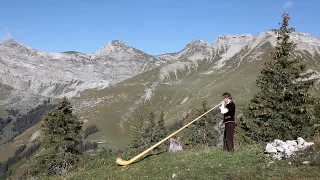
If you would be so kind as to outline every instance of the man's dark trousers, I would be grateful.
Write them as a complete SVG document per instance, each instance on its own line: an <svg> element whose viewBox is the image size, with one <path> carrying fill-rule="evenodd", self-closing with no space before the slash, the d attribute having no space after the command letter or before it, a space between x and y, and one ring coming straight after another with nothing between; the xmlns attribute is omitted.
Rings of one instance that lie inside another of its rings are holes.
<svg viewBox="0 0 320 180"><path fill-rule="evenodd" d="M227 122L225 123L224 138L224 146L223 148L228 150L229 151L234 151L234 134L235 126L235 122Z"/></svg>

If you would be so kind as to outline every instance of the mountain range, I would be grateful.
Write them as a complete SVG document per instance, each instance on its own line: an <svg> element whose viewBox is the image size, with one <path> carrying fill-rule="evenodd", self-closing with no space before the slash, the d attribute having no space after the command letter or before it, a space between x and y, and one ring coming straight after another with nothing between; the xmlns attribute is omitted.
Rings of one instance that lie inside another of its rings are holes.
<svg viewBox="0 0 320 180"><path fill-rule="evenodd" d="M237 60L239 65L246 58L252 60L259 59L261 54L265 51L261 48L267 43L273 46L275 45L275 38L271 31L267 31L254 36L250 34L230 35L219 35L213 43L209 43L202 40L192 40L179 52L171 53L155 56L150 55L130 46L119 40L114 40L91 54L85 54L78 52L70 51L59 53L51 53L40 51L14 40L3 41L0 45L0 59L1 87L12 90L4 97L2 97L0 103L2 106L7 105L25 107L29 102L38 103L40 99L49 97L53 98L65 96L70 97L79 96L84 90L93 89L102 89L149 70L161 67L160 78L163 79L171 72L176 73L178 69L191 68L196 68L199 61L203 60L214 61L211 65L209 73L224 67L227 61L233 58L242 51L246 51ZM294 33L291 38L298 44L297 49L297 55L318 56L320 52L320 39L309 34L305 33Z"/></svg>
<svg viewBox="0 0 320 180"><path fill-rule="evenodd" d="M170 125L186 117L191 107L199 108L202 100L206 99L211 107L222 101L220 97L223 92L227 91L231 93L238 107L244 105L258 89L255 85L255 81L260 72L262 66L267 60L271 60L271 54L276 44L276 36L271 30L255 35L249 34L227 35L220 35L211 43L201 40L192 40L180 51L155 56L145 53L118 40L111 41L105 46L90 54L71 51L55 53L39 51L14 40L3 41L0 45L0 87L1 91L0 98L0 107L3 111L6 107L11 107L23 109L32 107L49 97L54 99L66 96L70 98L73 104L75 112L85 123L84 127L94 124L99 128L99 132L89 136L89 140L99 141L104 140L109 147L124 147L130 136L129 129L139 115L147 116L149 112L159 113L160 106L164 108L165 113L166 125ZM320 66L320 38L301 32L293 32L290 39L298 44L293 56L302 57L310 70L316 71L319 78ZM39 130L36 125L14 139L10 145L0 145L0 149L9 146L13 149L22 143L28 143L31 136ZM319 83L312 90L313 95L320 96Z"/></svg>

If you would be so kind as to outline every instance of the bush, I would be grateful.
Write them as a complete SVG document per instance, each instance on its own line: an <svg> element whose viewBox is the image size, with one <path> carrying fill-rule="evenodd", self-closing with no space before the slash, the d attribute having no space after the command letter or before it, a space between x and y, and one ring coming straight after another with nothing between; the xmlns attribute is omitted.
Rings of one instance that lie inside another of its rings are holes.
<svg viewBox="0 0 320 180"><path fill-rule="evenodd" d="M72 170L73 170L82 164L82 156L78 154L74 154L69 152L61 152L57 153L54 151L50 151L52 152L33 157L32 162L32 168L28 168L27 172L23 175L26 177L30 177L34 176L39 177L44 177L52 175L59 175L65 176Z"/></svg>
<svg viewBox="0 0 320 180"><path fill-rule="evenodd" d="M217 146L220 141L221 132L220 131L219 122L223 120L222 119L221 115L217 110L213 110L187 127L186 128L183 132L182 135L182 144L185 146L182 148L191 149L196 147L203 146L202 147ZM200 109L192 109L189 120L184 123L186 124L198 117L209 110L209 106L208 108L207 105L206 101L202 101L202 108Z"/></svg>
<svg viewBox="0 0 320 180"><path fill-rule="evenodd" d="M92 149L96 149L98 147L98 143L96 142L84 142L86 143L81 143L78 148L78 152L82 153Z"/></svg>

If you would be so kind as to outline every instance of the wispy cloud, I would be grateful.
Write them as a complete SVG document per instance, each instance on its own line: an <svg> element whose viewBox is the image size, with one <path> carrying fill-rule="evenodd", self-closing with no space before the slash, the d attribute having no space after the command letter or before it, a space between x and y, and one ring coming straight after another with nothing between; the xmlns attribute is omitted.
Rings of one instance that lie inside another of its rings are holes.
<svg viewBox="0 0 320 180"><path fill-rule="evenodd" d="M286 9L294 6L294 2L291 0L289 0L284 3L284 8Z"/></svg>
<svg viewBox="0 0 320 180"><path fill-rule="evenodd" d="M12 38L12 33L8 30L10 29L4 28L6 29L3 29L0 35L0 42L7 40Z"/></svg>

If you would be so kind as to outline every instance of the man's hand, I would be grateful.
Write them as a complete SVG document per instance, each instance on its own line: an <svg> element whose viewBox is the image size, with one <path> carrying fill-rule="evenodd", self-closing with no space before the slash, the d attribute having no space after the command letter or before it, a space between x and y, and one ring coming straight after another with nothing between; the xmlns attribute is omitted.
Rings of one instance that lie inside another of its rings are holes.
<svg viewBox="0 0 320 180"><path fill-rule="evenodd" d="M221 111L222 114L224 114L228 112L228 110L229 109L225 108L225 103L223 100L221 103L221 107L219 107Z"/></svg>

